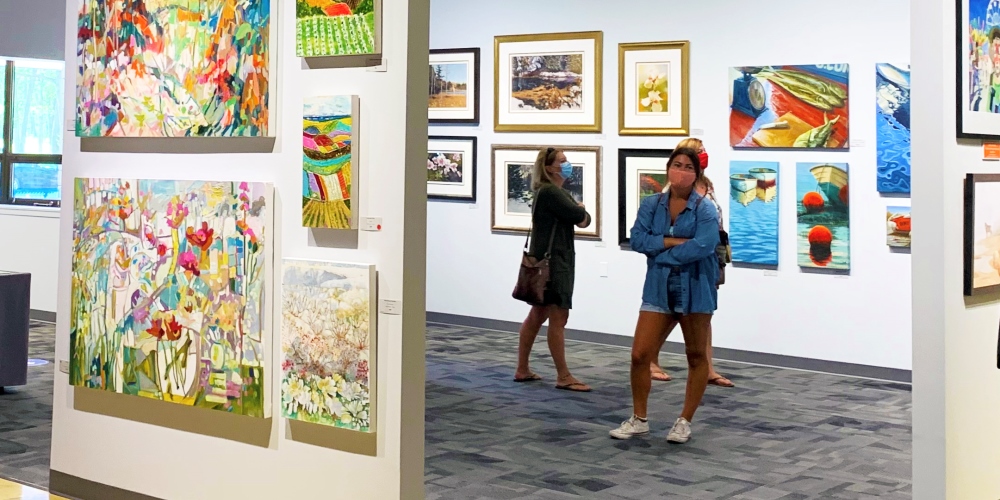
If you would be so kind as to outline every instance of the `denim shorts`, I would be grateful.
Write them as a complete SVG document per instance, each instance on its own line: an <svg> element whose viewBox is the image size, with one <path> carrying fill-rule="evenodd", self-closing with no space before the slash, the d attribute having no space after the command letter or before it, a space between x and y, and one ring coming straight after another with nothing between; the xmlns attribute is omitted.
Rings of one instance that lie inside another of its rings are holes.
<svg viewBox="0 0 1000 500"><path fill-rule="evenodd" d="M649 312L662 314L667 315L671 314L668 311L655 305L651 304L647 302L643 302L640 308L640 312Z"/></svg>

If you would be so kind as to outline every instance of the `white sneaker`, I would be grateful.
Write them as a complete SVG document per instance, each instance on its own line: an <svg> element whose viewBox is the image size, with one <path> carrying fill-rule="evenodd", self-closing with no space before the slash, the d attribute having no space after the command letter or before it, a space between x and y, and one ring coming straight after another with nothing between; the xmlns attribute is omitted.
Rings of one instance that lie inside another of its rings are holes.
<svg viewBox="0 0 1000 500"><path fill-rule="evenodd" d="M633 415L630 419L622 423L620 427L609 432L611 437L616 439L625 440L638 435L644 435L649 433L649 426L648 421L641 421L638 417Z"/></svg>
<svg viewBox="0 0 1000 500"><path fill-rule="evenodd" d="M667 439L668 442L682 444L688 442L691 436L690 422L683 418L678 418L671 430L668 434Z"/></svg>

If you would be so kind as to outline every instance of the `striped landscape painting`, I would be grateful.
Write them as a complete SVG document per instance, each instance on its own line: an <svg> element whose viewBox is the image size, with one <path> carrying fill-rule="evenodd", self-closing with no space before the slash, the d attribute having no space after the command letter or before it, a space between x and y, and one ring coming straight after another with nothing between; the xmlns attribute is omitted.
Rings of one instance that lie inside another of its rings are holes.
<svg viewBox="0 0 1000 500"><path fill-rule="evenodd" d="M378 52L376 32L376 0L296 0L296 51L298 56L305 57L373 54Z"/></svg>
<svg viewBox="0 0 1000 500"><path fill-rule="evenodd" d="M304 227L334 229L356 229L357 217L353 209L354 193L353 182L356 177L356 158L351 149L356 136L355 122L358 100L356 96L308 97L304 104L303 133L303 223Z"/></svg>

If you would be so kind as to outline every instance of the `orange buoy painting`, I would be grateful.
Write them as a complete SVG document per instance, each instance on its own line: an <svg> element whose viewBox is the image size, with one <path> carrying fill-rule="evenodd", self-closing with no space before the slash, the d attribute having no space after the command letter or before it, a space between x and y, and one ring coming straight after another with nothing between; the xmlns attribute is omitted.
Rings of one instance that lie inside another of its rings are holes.
<svg viewBox="0 0 1000 500"><path fill-rule="evenodd" d="M848 165L844 163L797 163L798 229L798 263L800 267L845 270L850 269L850 224L848 176Z"/></svg>
<svg viewBox="0 0 1000 500"><path fill-rule="evenodd" d="M887 246L897 248L910 248L911 244L910 234L911 228L911 211L910 207L887 207L886 221L887 229Z"/></svg>

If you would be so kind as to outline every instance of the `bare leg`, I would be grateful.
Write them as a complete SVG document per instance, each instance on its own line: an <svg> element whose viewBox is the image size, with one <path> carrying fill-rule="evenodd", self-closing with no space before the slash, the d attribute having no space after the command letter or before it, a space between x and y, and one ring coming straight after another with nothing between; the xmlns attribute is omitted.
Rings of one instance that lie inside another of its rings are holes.
<svg viewBox="0 0 1000 500"><path fill-rule="evenodd" d="M689 374L687 382L684 406L681 417L692 422L695 412L700 404L708 383L708 373L709 369L707 360L708 330L712 315L705 314L691 314L681 318L680 322L685 341L685 347Z"/></svg>
<svg viewBox="0 0 1000 500"><path fill-rule="evenodd" d="M515 374L515 379L524 379L535 375L529 368L529 359L532 348L538 333L541 327L548 318L549 312L548 307L533 306L522 324L519 334L518 365Z"/></svg>
<svg viewBox="0 0 1000 500"><path fill-rule="evenodd" d="M659 348L675 321L668 315L654 312L640 311L633 342L630 372L631 386L635 416L646 418L647 414L648 398L651 387L651 380L650 365L657 355Z"/></svg>
<svg viewBox="0 0 1000 500"><path fill-rule="evenodd" d="M711 384L726 387L733 387L734 385L729 379L715 371L713 361L712 332L712 326L709 322L708 329L708 342L706 352L707 359L709 370L709 374L708 379Z"/></svg>
<svg viewBox="0 0 1000 500"><path fill-rule="evenodd" d="M671 322L666 333L663 337L663 339L660 343L656 354L650 366L651 376L653 380L666 382L672 380L672 377L660 366L658 359L660 353L666 340L676 325L676 322Z"/></svg>
<svg viewBox="0 0 1000 500"><path fill-rule="evenodd" d="M579 390L587 390L590 388L571 375L566 361L565 352L565 327L568 321L569 310L560 308L556 306L550 306L548 314L549 320L549 326L547 332L547 341L551 355L557 371L557 385L562 386L567 386L575 384L579 384L579 386L573 388Z"/></svg>

